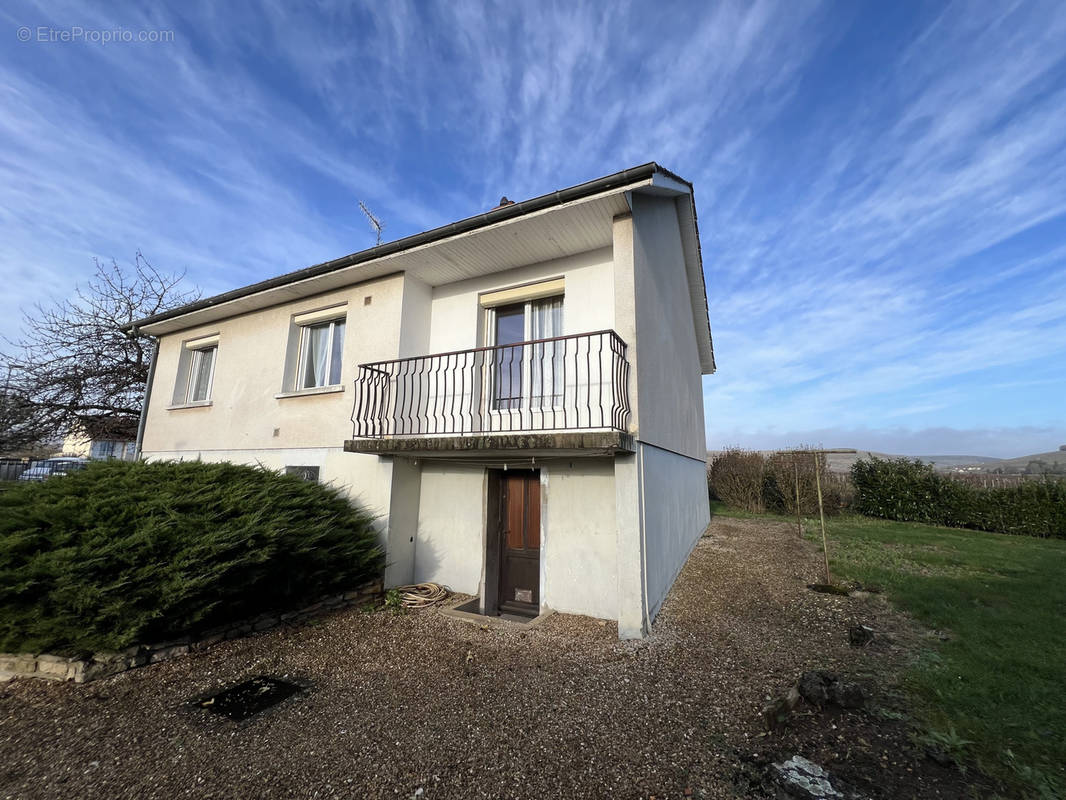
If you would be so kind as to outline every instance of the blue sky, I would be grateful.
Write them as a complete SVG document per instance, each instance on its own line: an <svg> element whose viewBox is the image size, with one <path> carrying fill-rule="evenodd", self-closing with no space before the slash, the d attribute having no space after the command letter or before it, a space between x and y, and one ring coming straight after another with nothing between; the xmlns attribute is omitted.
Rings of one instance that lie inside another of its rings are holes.
<svg viewBox="0 0 1066 800"><path fill-rule="evenodd" d="M371 246L374 239L356 204L360 198L385 220L388 240L487 210L503 195L520 200L654 159L694 182L719 372L704 381L709 446L814 443L917 454L960 453L1013 456L1057 448L1066 433L1066 4L1052 3L561 3L316 3L311 11L283 3L175 3L172 8L5 2L0 15L0 335L15 335L22 308L65 295L92 271L92 256L129 262L138 248L158 267L187 270L190 280L210 294ZM173 31L168 42L39 41L39 28L68 31Z"/></svg>

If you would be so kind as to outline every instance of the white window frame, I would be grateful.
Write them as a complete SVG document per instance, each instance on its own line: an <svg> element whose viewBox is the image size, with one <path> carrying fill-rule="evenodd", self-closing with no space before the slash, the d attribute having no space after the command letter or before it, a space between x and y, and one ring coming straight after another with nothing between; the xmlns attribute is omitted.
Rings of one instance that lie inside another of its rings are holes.
<svg viewBox="0 0 1066 800"><path fill-rule="evenodd" d="M203 347L191 348L191 356L185 398L185 404L207 403L212 401L213 391L213 381L218 359L218 347L217 342ZM197 378L202 361L206 352L213 352L204 398L198 400L194 399Z"/></svg>
<svg viewBox="0 0 1066 800"><path fill-rule="evenodd" d="M343 380L336 383L325 383L321 385L309 386L303 385L310 332L314 328L328 327L326 362L326 380L333 371L334 341L335 328L338 323L345 324L345 336L347 333L346 316L342 315L331 319L319 320L299 324L299 355L297 361L294 389L298 392L342 386ZM340 358L343 358L343 338L342 345ZM343 374L343 362L339 366Z"/></svg>

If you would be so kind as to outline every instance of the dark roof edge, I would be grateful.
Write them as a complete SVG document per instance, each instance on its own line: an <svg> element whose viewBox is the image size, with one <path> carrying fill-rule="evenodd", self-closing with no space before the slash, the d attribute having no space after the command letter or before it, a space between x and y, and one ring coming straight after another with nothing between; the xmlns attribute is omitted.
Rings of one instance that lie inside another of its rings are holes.
<svg viewBox="0 0 1066 800"><path fill-rule="evenodd" d="M698 262L699 263L704 315L707 322L707 331L710 348L711 374L715 374L717 367L714 352L713 335L710 324L709 301L706 285L706 278L703 266L702 245L699 233L698 218L692 184L689 184L690 188L689 200L691 207Z"/></svg>
<svg viewBox="0 0 1066 800"><path fill-rule="evenodd" d="M661 173L692 188L691 183L661 167L654 161L587 182L503 207L498 207L484 213L332 260L291 272L134 321L121 329L128 331L174 318L279 287L400 252L558 205L591 196L618 186L649 178L656 173Z"/></svg>

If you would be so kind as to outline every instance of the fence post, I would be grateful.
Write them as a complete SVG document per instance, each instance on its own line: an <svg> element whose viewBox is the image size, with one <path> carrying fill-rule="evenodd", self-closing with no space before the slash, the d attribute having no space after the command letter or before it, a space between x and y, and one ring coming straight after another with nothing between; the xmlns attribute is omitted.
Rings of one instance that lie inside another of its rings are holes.
<svg viewBox="0 0 1066 800"><path fill-rule="evenodd" d="M819 454L815 453L811 456L814 458L815 468L816 486L819 510L822 539L826 578L826 585L832 585L830 570L827 543L826 531L824 519L823 502L820 479L820 465L818 455Z"/></svg>
<svg viewBox="0 0 1066 800"><path fill-rule="evenodd" d="M802 539L803 533L801 508L800 503L800 484L797 455L793 453L793 462L795 473L795 497L797 521L797 531L798 537Z"/></svg>

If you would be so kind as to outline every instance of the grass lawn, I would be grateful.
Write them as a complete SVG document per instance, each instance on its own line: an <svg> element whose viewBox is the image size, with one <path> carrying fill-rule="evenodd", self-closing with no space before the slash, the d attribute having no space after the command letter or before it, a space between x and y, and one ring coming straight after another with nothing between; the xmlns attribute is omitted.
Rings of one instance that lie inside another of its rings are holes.
<svg viewBox="0 0 1066 800"><path fill-rule="evenodd" d="M945 632L949 639L922 653L907 677L921 721L934 743L965 760L972 759L986 773L1029 797L1066 797L1066 705L1063 701L1066 664L1066 541L961 530L845 516L828 521L830 552L835 576L884 589L890 601L928 627ZM817 534L818 525L807 521L807 535Z"/></svg>

